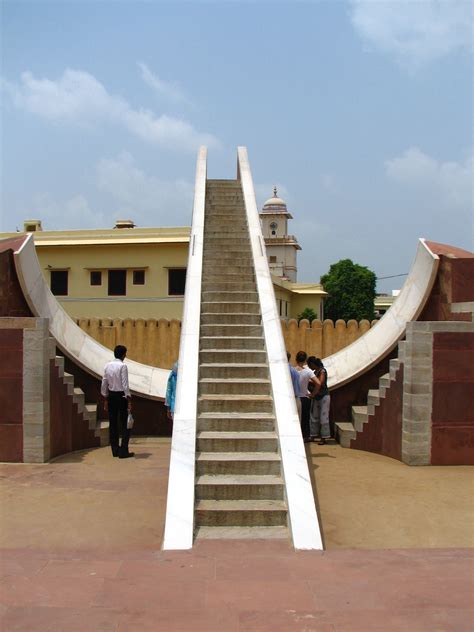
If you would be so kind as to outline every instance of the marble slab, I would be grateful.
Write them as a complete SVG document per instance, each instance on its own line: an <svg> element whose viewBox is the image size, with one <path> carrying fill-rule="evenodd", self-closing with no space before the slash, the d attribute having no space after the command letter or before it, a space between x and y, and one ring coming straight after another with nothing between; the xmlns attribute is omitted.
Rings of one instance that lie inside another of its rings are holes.
<svg viewBox="0 0 474 632"><path fill-rule="evenodd" d="M299 420L287 360L285 346L263 239L246 147L238 147L238 176L241 181L245 203L255 270L257 286L262 314L262 320L272 385L279 442L288 507L289 523L293 544L296 549L323 549L319 523L314 501L313 490L306 458L306 453L301 433Z"/></svg>
<svg viewBox="0 0 474 632"><path fill-rule="evenodd" d="M197 412L201 294L207 166L207 147L201 147L198 154L190 245L188 256L187 274L181 335L176 400L171 451L165 528L163 549L168 550L190 549L193 545L194 525L194 502Z"/></svg>
<svg viewBox="0 0 474 632"><path fill-rule="evenodd" d="M409 274L398 296L390 308L378 323L352 344L324 359L324 363L328 371L328 386L333 389L343 385L369 370L373 366L390 353L404 335L408 322L415 320L421 312L429 296L435 280L439 263L439 257L429 249L424 239L420 239L418 245L414 261Z"/></svg>

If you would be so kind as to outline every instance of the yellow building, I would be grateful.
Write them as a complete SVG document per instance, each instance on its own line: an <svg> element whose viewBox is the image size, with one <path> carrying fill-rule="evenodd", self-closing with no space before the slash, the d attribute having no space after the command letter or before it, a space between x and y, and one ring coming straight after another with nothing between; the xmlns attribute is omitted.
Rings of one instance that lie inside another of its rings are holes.
<svg viewBox="0 0 474 632"><path fill-rule="evenodd" d="M33 232L35 244L41 267L53 293L72 318L106 318L181 319L182 315L190 227L156 228L138 228L129 220L119 220L113 229L50 231L42 230L41 220L27 220L24 224L25 232ZM311 307L322 320L323 316L323 298L327 295L319 284L300 284L272 275L277 302L281 317L294 319L306 307ZM18 233L2 233L0 238L14 237Z"/></svg>

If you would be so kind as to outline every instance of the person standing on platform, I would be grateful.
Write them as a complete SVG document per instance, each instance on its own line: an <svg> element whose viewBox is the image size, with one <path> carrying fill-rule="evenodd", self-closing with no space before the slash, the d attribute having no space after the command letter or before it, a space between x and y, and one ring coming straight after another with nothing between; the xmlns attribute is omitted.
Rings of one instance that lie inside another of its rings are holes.
<svg viewBox="0 0 474 632"><path fill-rule="evenodd" d="M302 435L305 442L310 442L310 428L309 424L311 400L309 399L310 393L308 387L310 383L317 385L318 383L313 371L306 365L307 354L303 351L299 351L296 356L296 370L298 371L299 379L299 384L300 390L299 394L301 405L301 414L300 419Z"/></svg>
<svg viewBox="0 0 474 632"><path fill-rule="evenodd" d="M128 378L128 367L123 363L128 349L122 345L117 345L114 350L114 355L115 359L109 362L105 367L101 387L101 395L105 398L104 407L105 411L108 411L109 419L109 434L111 450L114 457L125 458L133 457L134 453L128 450L130 431L127 427L127 423L128 413L132 410L131 396ZM121 436L121 444L118 443Z"/></svg>
<svg viewBox="0 0 474 632"><path fill-rule="evenodd" d="M295 367L290 364L291 354L287 351L287 356L290 373L291 378L295 397L295 401L298 415L301 420L301 403L299 395L300 391L299 382L299 374Z"/></svg>
<svg viewBox="0 0 474 632"><path fill-rule="evenodd" d="M175 405L176 389L177 382L178 362L176 362L173 367L168 378L167 385L165 400L165 405L167 408L167 415L168 419L173 420L174 416Z"/></svg>
<svg viewBox="0 0 474 632"><path fill-rule="evenodd" d="M310 396L311 400L310 417L310 429L311 441L315 441L318 437L320 438L319 445L325 445L327 439L331 438L329 421L330 399L329 390L327 384L327 372L321 359L313 356L308 359L308 365L314 372L318 382Z"/></svg>

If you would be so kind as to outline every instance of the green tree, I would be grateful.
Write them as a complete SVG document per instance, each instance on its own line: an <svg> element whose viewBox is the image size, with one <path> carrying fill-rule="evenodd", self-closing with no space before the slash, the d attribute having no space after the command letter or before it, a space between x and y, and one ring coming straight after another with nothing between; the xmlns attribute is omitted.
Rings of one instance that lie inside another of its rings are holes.
<svg viewBox="0 0 474 632"><path fill-rule="evenodd" d="M354 263L349 259L344 259L330 266L329 272L321 277L321 282L325 290L329 295L325 302L325 316L335 321L339 319L347 320L354 319L358 321L362 319L372 320L374 316L374 305L376 282L376 274L366 267Z"/></svg>
<svg viewBox="0 0 474 632"><path fill-rule="evenodd" d="M318 318L318 316L315 311L311 308L310 307L306 307L297 317L298 323L303 319L307 319L310 323Z"/></svg>

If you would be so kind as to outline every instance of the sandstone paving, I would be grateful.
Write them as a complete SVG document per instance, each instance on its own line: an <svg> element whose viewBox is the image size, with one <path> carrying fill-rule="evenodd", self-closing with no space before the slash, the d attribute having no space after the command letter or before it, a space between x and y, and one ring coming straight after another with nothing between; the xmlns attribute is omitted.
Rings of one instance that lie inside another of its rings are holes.
<svg viewBox="0 0 474 632"><path fill-rule="evenodd" d="M474 592L474 549L470 545L472 518L469 489L472 484L472 468L412 468L387 458L332 446L308 445L308 457L316 479L316 493L327 547L326 551L294 551L287 540L199 540L191 551L161 551L170 443L169 439L133 439L137 458L124 461L113 460L107 447L69 455L45 465L0 464L2 499L0 522L0 631L5 632L246 632L363 632L367 631L448 632L470 632L474 627L472 596Z"/></svg>

